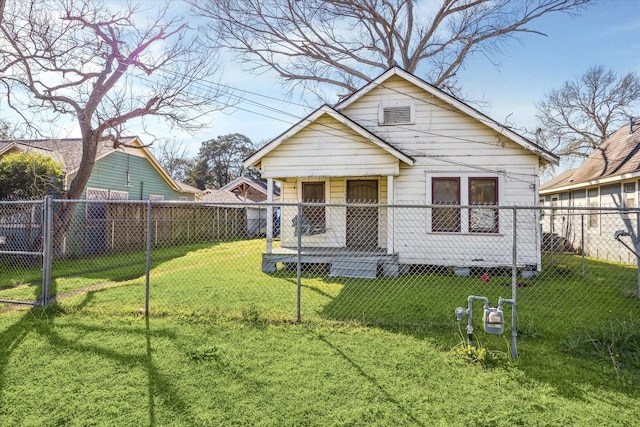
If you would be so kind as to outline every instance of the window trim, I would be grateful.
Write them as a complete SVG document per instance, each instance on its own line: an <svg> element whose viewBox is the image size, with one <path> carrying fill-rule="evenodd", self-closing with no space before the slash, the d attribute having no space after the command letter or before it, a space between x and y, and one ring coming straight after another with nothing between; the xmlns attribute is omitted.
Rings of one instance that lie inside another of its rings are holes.
<svg viewBox="0 0 640 427"><path fill-rule="evenodd" d="M461 232L462 226L462 216L460 208L444 208L432 208L432 215L430 223L430 228L431 232L453 233L457 233ZM452 211L455 209L456 213L455 227L441 227L434 230L434 212L441 209L446 209ZM431 205L440 205L435 199L435 181L453 181L457 183L457 202L454 206L459 206L461 203L461 193L462 191L461 178L457 176L431 176ZM441 204L447 206L446 202Z"/></svg>
<svg viewBox="0 0 640 427"><path fill-rule="evenodd" d="M303 202L303 185L306 183L317 183L321 182L324 186L324 202L320 203L328 203L330 200L330 179L314 178L301 178L303 179L298 179L296 187L297 187L297 199L301 202ZM324 212L324 226L322 227L325 231L329 227L330 223L330 210L325 205Z"/></svg>
<svg viewBox="0 0 640 427"><path fill-rule="evenodd" d="M622 195L623 207L626 209L632 209L637 207L637 181L626 182L622 183ZM633 206L629 206L628 200L633 199Z"/></svg>
<svg viewBox="0 0 640 427"><path fill-rule="evenodd" d="M426 199L427 204L432 204L433 200L433 193L432 178L460 177L460 197L461 203L468 203L470 199L469 190L469 180L475 178L495 178L497 183L497 207L501 207L504 195L505 180L503 175L498 173L481 173L465 170L437 170L426 172ZM497 230L494 232L474 232L470 231L469 226L470 210L469 205L462 204L460 209L461 221L461 230L457 232L435 231L432 228L432 208L426 210L426 226L425 233L432 233L457 234L482 235L498 235L503 229L500 223L500 210L496 208L497 216ZM491 168L498 170L498 166Z"/></svg>
<svg viewBox="0 0 640 427"><path fill-rule="evenodd" d="M108 200L109 196L109 191L110 190L106 189L91 187L87 187L85 190L85 199L88 200ZM103 193L107 196L103 198L97 197L90 197L90 192L99 192Z"/></svg>
<svg viewBox="0 0 640 427"><path fill-rule="evenodd" d="M595 203L595 207L600 206L601 202L601 198L600 187L595 187L587 188L586 195L587 201L588 213L587 230L593 232L599 232L600 222L600 216L598 210L594 210L592 204ZM595 189L596 195L590 195L591 191Z"/></svg>
<svg viewBox="0 0 640 427"><path fill-rule="evenodd" d="M109 200L129 200L129 193L128 191L110 190L109 191ZM123 196L121 197L111 197L113 196Z"/></svg>
<svg viewBox="0 0 640 427"><path fill-rule="evenodd" d="M499 180L497 176L490 177L482 176L484 177L469 176L467 181L468 189L468 205L471 206L475 205L482 206L499 206ZM495 198L496 202L494 203L476 204L471 201L472 193L471 188L472 180L485 181L491 181L495 182ZM472 229L472 208L470 208L468 213L469 233L480 234L498 234L500 229L499 218L499 209L493 209L494 225L493 229ZM491 211L491 209L483 208L478 211Z"/></svg>

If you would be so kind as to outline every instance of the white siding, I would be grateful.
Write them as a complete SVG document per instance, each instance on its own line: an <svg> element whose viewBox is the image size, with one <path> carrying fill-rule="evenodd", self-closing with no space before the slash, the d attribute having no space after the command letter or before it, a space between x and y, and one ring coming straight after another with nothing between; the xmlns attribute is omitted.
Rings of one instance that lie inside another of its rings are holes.
<svg viewBox="0 0 640 427"><path fill-rule="evenodd" d="M261 160L261 169L263 178L310 177L343 176L347 173L357 176L366 176L395 175L399 174L398 159L326 114L279 146Z"/></svg>
<svg viewBox="0 0 640 427"><path fill-rule="evenodd" d="M479 122L460 112L398 77L393 77L341 112L415 159L415 166L400 165L400 175L395 180L396 202L402 204L431 204L427 182L433 176L495 176L499 178L500 206L537 205L536 180L538 169L538 157ZM412 213L397 214L394 241L389 243L400 253L400 261L405 263L449 265L509 265L513 257L512 251L513 231L511 210L504 211L500 217L500 232L496 235L478 235L462 233L431 233L427 209L419 209ZM540 265L540 241L538 221L532 212L531 217L521 218L517 227L519 244L518 265ZM378 124L379 104L390 101L415 105L415 125L383 126Z"/></svg>
<svg viewBox="0 0 640 427"><path fill-rule="evenodd" d="M600 210L562 209L567 206L577 208L589 206L587 194L588 189L598 188L597 203L599 207L620 209L624 207L622 196L625 183L636 183L636 190L633 196L638 199L638 190L640 182L633 179L603 185L594 185L570 191L555 193L548 192L545 196L546 202L545 218L542 222L542 232L568 243L571 248L579 253L582 247L586 256L634 265L638 263L635 255L627 248L614 238L614 233L619 230L623 230L634 236L638 236L640 228L640 211L636 208L632 208L628 211L612 210ZM595 213L598 225L590 226L590 216ZM633 245L631 238L622 236L622 241ZM551 207L556 207L552 212Z"/></svg>
<svg viewBox="0 0 640 427"><path fill-rule="evenodd" d="M302 247L344 247L346 243L346 208L342 206L333 206L327 208L326 214L327 228L325 233L309 236L302 236ZM285 247L296 247L298 238L294 234L293 219L297 214L297 208L293 206L285 206L281 213L281 244ZM329 198L326 203L335 204L344 204L346 200L346 187L348 179L357 179L362 177L355 176L353 177L334 177L325 181L329 186ZM321 178L302 178L298 179L290 178L281 183L281 193L282 201L286 203L297 203L299 195L298 189L302 181L318 180ZM386 249L386 222L387 214L386 209L380 207L378 226L378 246ZM387 184L385 179L378 179L379 203L387 203Z"/></svg>
<svg viewBox="0 0 640 427"><path fill-rule="evenodd" d="M330 185L330 202L343 203L345 199L345 184L348 177L378 177L379 183L380 203L386 203L387 176L394 176L395 203L423 205L413 211L397 211L394 215L394 233L392 242L387 241L387 212L381 208L379 226L379 246L399 253L402 263L454 265L508 265L512 262L513 222L510 209L501 213L499 233L490 235L463 233L432 233L430 228L427 205L431 203L428 193L428 183L434 174L457 176L496 176L499 181L500 206L533 205L538 204L537 185L539 158L511 140L398 76L394 76L343 109L341 113L415 160L415 165L409 166L331 117L326 115L285 141L260 160L263 177L272 177L283 181L282 193L284 202L297 202L299 180L326 179ZM540 243L539 220L531 210L531 217L518 218L517 228L518 246L517 261L520 266L540 264ZM303 246L337 247L345 245L345 209L336 207L327 211L327 233L314 236L303 236ZM380 106L384 105L411 105L415 120L412 124L380 125ZM283 213L281 238L283 246L295 246L297 239L293 234L291 219L296 213Z"/></svg>

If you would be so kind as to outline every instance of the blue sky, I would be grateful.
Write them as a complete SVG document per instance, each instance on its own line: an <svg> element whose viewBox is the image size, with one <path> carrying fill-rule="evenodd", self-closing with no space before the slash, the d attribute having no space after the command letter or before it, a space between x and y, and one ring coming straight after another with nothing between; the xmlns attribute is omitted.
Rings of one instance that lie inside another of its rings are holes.
<svg viewBox="0 0 640 427"><path fill-rule="evenodd" d="M465 98L484 101L481 107L474 105L496 121L508 124L517 129L533 129L537 128L535 104L550 90L561 87L564 82L580 76L592 65L603 65L619 74L631 72L640 73L640 0L600 0L596 4L582 10L577 17L558 13L546 16L531 24L532 28L548 35L525 34L513 41L496 60L498 68L481 55L472 58L458 77ZM263 143L277 136L318 107L317 103L305 108L297 97L288 102L285 91L279 86L275 75L265 74L257 76L243 71L237 61L230 58L224 62L221 83L245 91L243 99L236 107L212 115L209 127L194 136L178 129L168 129L166 125L149 118L145 120L148 129L153 129L154 137L180 140L190 155L195 155L203 141L231 133L242 133L256 143ZM145 142L153 142L153 137L146 135L140 123L130 123L128 133L140 135ZM63 120L60 124L61 134L53 137L79 136L79 132ZM124 0L109 0L117 6L124 4ZM140 0L152 5L160 0Z"/></svg>
<svg viewBox="0 0 640 427"><path fill-rule="evenodd" d="M459 81L466 98L484 101L481 110L499 122L507 122L515 128L535 129L535 103L540 101L544 94L581 75L591 66L601 64L619 74L634 72L640 73L640 0L600 0L600 2L583 10L580 16L574 17L564 14L555 14L542 18L531 26L545 33L547 37L536 35L524 35L513 41L502 56L498 58L499 69L482 56L473 57L459 77ZM256 76L242 72L230 62L224 74L223 83L247 90L245 97L246 101L239 104L239 108L215 115L210 129L196 136L178 135L178 139L183 139L190 152L196 152L202 141L220 135L237 132L247 135L253 142L262 142L274 138L312 110L285 101L284 91L280 90L274 77L267 75Z"/></svg>

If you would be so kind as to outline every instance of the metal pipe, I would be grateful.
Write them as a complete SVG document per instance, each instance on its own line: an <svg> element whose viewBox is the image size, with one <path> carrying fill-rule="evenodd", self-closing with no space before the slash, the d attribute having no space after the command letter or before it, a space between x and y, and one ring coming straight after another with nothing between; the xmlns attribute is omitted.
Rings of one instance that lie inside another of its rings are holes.
<svg viewBox="0 0 640 427"><path fill-rule="evenodd" d="M631 236L628 232L624 230L617 230L614 234L614 239L621 243L623 245L631 252L636 256L636 264L638 266L638 281L637 294L637 298L640 299L640 256L637 251L619 238L625 236Z"/></svg>
<svg viewBox="0 0 640 427"><path fill-rule="evenodd" d="M42 278L42 288L41 293L42 305L44 306L48 305L50 298L50 293L52 277L53 242L54 233L53 228L53 197L49 195L44 197L43 208L43 228L42 235L43 239L42 262L42 269L43 273Z"/></svg>
<svg viewBox="0 0 640 427"><path fill-rule="evenodd" d="M507 299L500 297L498 303L498 310L502 311L503 304L512 304L512 330L511 334L512 338L512 355L514 359L518 357L517 348L517 314L516 299Z"/></svg>
<svg viewBox="0 0 640 427"><path fill-rule="evenodd" d="M584 214L581 214L581 267L582 275L584 278L586 269L585 248L585 235L584 218Z"/></svg>
<svg viewBox="0 0 640 427"><path fill-rule="evenodd" d="M487 297L477 296L472 295L467 298L468 303L468 307L466 313L468 317L468 324L466 328L468 336L468 342L469 346L473 346L473 330L474 332L473 325L473 302L478 300L484 302L484 309L487 309L489 306L489 301Z"/></svg>

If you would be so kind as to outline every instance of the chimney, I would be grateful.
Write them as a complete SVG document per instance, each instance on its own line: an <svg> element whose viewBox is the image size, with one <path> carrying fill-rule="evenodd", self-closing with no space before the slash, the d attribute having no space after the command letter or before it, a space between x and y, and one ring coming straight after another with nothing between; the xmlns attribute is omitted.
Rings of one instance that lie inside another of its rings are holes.
<svg viewBox="0 0 640 427"><path fill-rule="evenodd" d="M633 134L634 130L633 128L634 122L634 117L630 116L629 119L629 135Z"/></svg>

